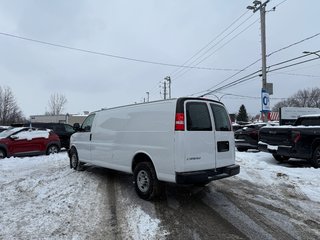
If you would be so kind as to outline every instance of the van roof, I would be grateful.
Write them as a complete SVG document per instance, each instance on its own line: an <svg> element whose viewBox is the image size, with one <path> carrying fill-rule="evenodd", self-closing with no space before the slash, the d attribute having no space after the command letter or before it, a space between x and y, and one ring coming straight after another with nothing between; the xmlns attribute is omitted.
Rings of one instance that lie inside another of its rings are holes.
<svg viewBox="0 0 320 240"><path fill-rule="evenodd" d="M91 113L99 112L105 110L115 109L124 107L135 106L147 104L162 102L176 101L177 102L184 102L188 100L197 100L208 101L218 103L224 105L223 103L218 101L206 98L198 97L180 97L178 98L174 98L163 100L150 101L150 102L137 103L125 105L108 108L103 108L99 110L93 112Z"/></svg>

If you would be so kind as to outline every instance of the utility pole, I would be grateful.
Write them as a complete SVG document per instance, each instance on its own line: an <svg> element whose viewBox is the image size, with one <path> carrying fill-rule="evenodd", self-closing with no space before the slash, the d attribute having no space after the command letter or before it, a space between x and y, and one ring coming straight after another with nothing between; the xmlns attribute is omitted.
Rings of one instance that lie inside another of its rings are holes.
<svg viewBox="0 0 320 240"><path fill-rule="evenodd" d="M266 58L266 39L265 20L265 16L266 10L265 10L267 3L271 0L268 0L263 3L260 1L255 0L254 2L253 0L253 6L248 6L247 9L252 10L253 10L254 13L259 10L260 10L261 33L261 42L262 62L262 92L261 96L262 104L262 113L265 113L269 111L268 109L264 109L264 105L269 105L269 89L267 89L267 85ZM265 116L264 118L264 122L267 122L267 118Z"/></svg>
<svg viewBox="0 0 320 240"><path fill-rule="evenodd" d="M168 76L163 79L166 80L168 83L169 97L170 100L171 98L171 80L170 76Z"/></svg>
<svg viewBox="0 0 320 240"><path fill-rule="evenodd" d="M147 96L147 102L149 102L149 97L150 93L148 92L146 92Z"/></svg>
<svg viewBox="0 0 320 240"><path fill-rule="evenodd" d="M164 83L164 100L166 100L167 92L166 85L166 81L162 82Z"/></svg>

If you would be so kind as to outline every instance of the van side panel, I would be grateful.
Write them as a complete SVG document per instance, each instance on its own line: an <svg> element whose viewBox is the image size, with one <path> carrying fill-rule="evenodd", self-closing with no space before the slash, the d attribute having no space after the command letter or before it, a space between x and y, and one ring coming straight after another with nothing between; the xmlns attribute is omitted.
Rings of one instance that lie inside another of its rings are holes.
<svg viewBox="0 0 320 240"><path fill-rule="evenodd" d="M175 100L172 101L151 103L147 104L135 105L123 108L117 108L108 110L104 110L98 113L95 120L95 127L92 133L92 137L91 148L93 161L98 163L101 166L127 172L132 172L131 168L132 160L137 153L144 153L150 157L155 167L159 180L174 182L175 177L174 164L174 129L175 107Z"/></svg>

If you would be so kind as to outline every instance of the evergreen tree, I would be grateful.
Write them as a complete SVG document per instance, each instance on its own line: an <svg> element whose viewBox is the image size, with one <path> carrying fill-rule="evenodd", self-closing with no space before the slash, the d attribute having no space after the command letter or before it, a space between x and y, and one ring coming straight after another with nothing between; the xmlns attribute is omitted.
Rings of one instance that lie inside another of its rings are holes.
<svg viewBox="0 0 320 240"><path fill-rule="evenodd" d="M248 121L248 117L246 109L244 105L242 104L240 107L239 112L238 112L236 120L238 121L242 121L246 122Z"/></svg>

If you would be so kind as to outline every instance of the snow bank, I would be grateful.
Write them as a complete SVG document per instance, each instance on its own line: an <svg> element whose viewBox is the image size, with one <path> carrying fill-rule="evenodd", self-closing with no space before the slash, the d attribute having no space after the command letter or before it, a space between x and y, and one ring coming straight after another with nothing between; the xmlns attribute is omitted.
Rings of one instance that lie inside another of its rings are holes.
<svg viewBox="0 0 320 240"><path fill-rule="evenodd" d="M263 186L269 185L273 185L275 186L284 181L291 184L297 188L301 191L313 201L320 202L320 169L316 169L312 167L307 165L303 167L295 167L289 164L281 164L276 161L271 154L262 152L236 152L236 159L237 163L241 165L241 169L238 177Z"/></svg>

